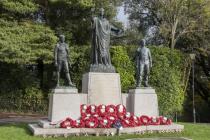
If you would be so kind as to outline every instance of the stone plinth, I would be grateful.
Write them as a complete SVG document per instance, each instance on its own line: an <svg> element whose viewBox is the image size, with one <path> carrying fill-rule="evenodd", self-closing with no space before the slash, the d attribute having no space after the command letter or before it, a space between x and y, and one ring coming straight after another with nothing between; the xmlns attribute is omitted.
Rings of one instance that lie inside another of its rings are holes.
<svg viewBox="0 0 210 140"><path fill-rule="evenodd" d="M71 93L71 94L59 92L59 93L50 94L49 97L49 102L48 119L49 121L55 123L60 121L68 117L70 117L74 119L78 119L80 116L80 105L82 104L86 104L87 102L86 103L87 94L79 94Z"/></svg>
<svg viewBox="0 0 210 140"><path fill-rule="evenodd" d="M52 93L58 94L62 93L65 94L63 93L67 94L71 94L78 93L78 89L73 87L58 87L54 89L53 88Z"/></svg>
<svg viewBox="0 0 210 140"><path fill-rule="evenodd" d="M91 72L83 75L82 84L82 92L84 93L88 93L88 101L87 99L88 104L96 104L94 105L105 104L105 105L112 104L116 105L122 103L121 91L120 76L118 73L95 73Z"/></svg>
<svg viewBox="0 0 210 140"><path fill-rule="evenodd" d="M149 88L138 88L140 89L135 89L129 90L130 96L130 105L132 105L128 108L131 108L131 112L138 116L144 115L153 116L159 116L158 103L157 95L155 91L155 89Z"/></svg>
<svg viewBox="0 0 210 140"><path fill-rule="evenodd" d="M147 87L143 87L141 88L131 89L130 88L129 93L131 93L134 94L132 93L137 94L156 94L155 89L154 89L150 87L146 88Z"/></svg>

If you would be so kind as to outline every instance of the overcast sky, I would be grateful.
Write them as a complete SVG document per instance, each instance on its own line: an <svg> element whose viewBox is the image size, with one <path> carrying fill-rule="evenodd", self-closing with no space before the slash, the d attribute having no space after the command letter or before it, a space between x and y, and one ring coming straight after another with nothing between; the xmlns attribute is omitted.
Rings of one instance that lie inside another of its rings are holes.
<svg viewBox="0 0 210 140"><path fill-rule="evenodd" d="M118 20L122 22L123 22L124 26L127 27L128 25L128 15L125 15L124 11L124 7L122 6L118 8L117 20Z"/></svg>

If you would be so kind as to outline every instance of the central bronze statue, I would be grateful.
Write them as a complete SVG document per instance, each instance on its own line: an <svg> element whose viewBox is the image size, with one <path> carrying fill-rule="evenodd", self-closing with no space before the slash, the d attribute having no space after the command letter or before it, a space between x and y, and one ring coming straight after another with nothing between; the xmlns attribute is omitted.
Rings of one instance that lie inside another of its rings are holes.
<svg viewBox="0 0 210 140"><path fill-rule="evenodd" d="M119 36L122 35L123 31L122 30L115 27L111 24L109 22L104 16L104 10L105 9L101 8L99 17L92 17L92 56L92 60L90 68L91 73L92 72L109 72L107 73L115 72L115 68L112 66L111 62L110 51L109 53L110 45L110 38L111 34L115 36Z"/></svg>

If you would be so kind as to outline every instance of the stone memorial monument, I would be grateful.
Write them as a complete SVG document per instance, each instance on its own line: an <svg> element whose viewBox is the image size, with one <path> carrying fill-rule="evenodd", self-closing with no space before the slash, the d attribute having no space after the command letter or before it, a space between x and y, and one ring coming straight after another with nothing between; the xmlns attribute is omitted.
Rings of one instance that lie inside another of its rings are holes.
<svg viewBox="0 0 210 140"><path fill-rule="evenodd" d="M150 51L145 45L145 41L141 40L140 46L137 51L137 72L137 85L135 89L131 89L128 93L121 94L120 74L115 73L115 69L112 65L109 51L110 47L110 38L111 34L118 36L122 35L123 31L113 26L109 22L104 16L104 9L100 9L100 16L92 18L92 49L90 70L91 71L83 75L82 82L82 93L78 94L78 92L71 80L69 72L68 59L69 55L68 46L65 42L65 35L60 35L60 39L55 48L54 54L55 58L55 63L57 70L57 86L49 96L49 102L48 119L44 120L40 120L38 124L29 124L29 127L34 135L39 135L46 136L50 135L57 136L80 135L80 134L85 135L91 134L100 135L98 134L104 135L117 134L119 131L115 128L88 128L84 127L80 128L70 128L68 129L60 128L60 123L65 119L69 117L77 122L81 115L80 113L82 104L91 105L116 105L120 104L125 106L127 112L132 113L138 116L144 115L157 117L159 116L157 96L155 90L149 86L148 82L149 80L149 72L152 65L152 59ZM134 133L154 132L171 131L181 131L185 128L180 125L172 124L174 125L162 126L161 125L155 126L147 126L129 127L125 128L120 132L133 134ZM60 86L60 74L62 70L64 70L68 85L67 87ZM145 87L141 87L143 81Z"/></svg>

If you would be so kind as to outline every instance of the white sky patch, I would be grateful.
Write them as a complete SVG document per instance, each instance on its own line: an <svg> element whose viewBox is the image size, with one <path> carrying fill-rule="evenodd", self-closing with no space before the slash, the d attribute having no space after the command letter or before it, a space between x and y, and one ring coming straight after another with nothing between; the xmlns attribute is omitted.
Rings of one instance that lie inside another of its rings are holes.
<svg viewBox="0 0 210 140"><path fill-rule="evenodd" d="M126 13L125 15L124 8L125 7L121 6L117 8L117 17L116 17L118 21L122 22L125 28L127 28L129 24L128 16Z"/></svg>

